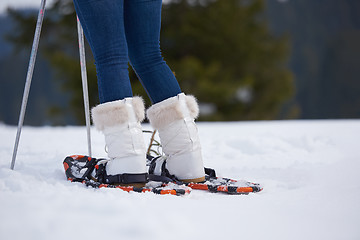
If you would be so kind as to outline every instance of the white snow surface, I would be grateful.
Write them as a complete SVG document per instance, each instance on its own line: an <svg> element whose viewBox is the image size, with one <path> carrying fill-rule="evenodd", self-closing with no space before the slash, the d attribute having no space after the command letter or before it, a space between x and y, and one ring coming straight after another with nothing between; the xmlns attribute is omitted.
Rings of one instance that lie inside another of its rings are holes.
<svg viewBox="0 0 360 240"><path fill-rule="evenodd" d="M0 3L0 14L4 14L5 13L7 8L9 7L15 9L20 9L31 8L38 9L40 8L41 0L1 0ZM53 1L51 0L47 0L46 3L46 7L51 6L53 3Z"/></svg>
<svg viewBox="0 0 360 240"><path fill-rule="evenodd" d="M360 140L360 120L315 120L313 121L266 121L219 123L198 123L205 165L216 169L219 176L248 180L263 184L264 190L260 193L245 195L235 195L217 194L194 190L186 196L156 195L152 193L129 193L116 189L96 189L88 188L79 183L72 183L66 180L62 162L67 155L87 153L86 136L85 127L23 127L17 159L14 171L9 170L17 127L0 125L0 240L37 239L174 239L246 239L307 240L311 239L342 240L360 240ZM105 157L104 140L101 133L92 128L93 157ZM150 125L144 125L144 129L150 129Z"/></svg>

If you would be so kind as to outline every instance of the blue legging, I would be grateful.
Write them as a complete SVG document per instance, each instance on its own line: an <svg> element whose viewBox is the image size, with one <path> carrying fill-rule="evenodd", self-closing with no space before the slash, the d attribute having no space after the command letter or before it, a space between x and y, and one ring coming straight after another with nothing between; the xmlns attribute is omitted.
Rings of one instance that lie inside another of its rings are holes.
<svg viewBox="0 0 360 240"><path fill-rule="evenodd" d="M145 89L152 102L156 103L171 97L175 96L181 92L179 85L173 73L163 59L161 55L159 40L160 38L161 12L162 0L74 0L75 8L94 56L95 60L98 81L99 97L101 103L118 100L128 97L132 97L133 93L131 88L128 69L128 65L129 59L131 65Z"/></svg>

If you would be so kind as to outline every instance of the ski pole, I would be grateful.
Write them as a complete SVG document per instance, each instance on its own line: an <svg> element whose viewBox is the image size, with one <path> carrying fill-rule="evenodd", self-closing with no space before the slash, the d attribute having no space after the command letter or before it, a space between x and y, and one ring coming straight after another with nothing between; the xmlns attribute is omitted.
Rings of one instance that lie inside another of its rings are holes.
<svg viewBox="0 0 360 240"><path fill-rule="evenodd" d="M36 28L32 47L26 79L24 91L23 95L21 108L18 125L15 143L13 153L11 165L10 169L11 168L13 171L15 164L16 158L21 132L24 120L26 109L29 93L32 79L35 62L39 43L41 29L44 16L46 0L42 0L41 2L37 20Z"/></svg>
<svg viewBox="0 0 360 240"><path fill-rule="evenodd" d="M91 143L90 122L90 115L89 104L88 89L87 78L86 61L85 57L84 38L83 29L79 20L77 16L77 25L78 33L79 49L80 59L81 73L83 92L84 103L85 115L87 133L88 153L90 157L92 156L91 149Z"/></svg>

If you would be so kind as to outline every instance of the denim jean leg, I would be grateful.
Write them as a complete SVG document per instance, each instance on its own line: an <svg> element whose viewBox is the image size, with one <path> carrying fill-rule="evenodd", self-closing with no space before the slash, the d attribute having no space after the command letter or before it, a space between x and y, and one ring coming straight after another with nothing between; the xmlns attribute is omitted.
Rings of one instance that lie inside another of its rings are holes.
<svg viewBox="0 0 360 240"><path fill-rule="evenodd" d="M173 73L163 59L160 48L161 6L162 8L162 0L125 0L124 5L124 16L126 37L128 45L129 56L131 64L138 76L153 103L156 103L171 97L175 96L181 92L178 82Z"/></svg>
<svg viewBox="0 0 360 240"><path fill-rule="evenodd" d="M87 0L74 0L74 5L80 21L84 29L85 36L89 43L95 59L98 82L100 103L118 100L127 97L131 97L132 93L128 71L128 55L124 24L124 0L99 0L95 1Z"/></svg>

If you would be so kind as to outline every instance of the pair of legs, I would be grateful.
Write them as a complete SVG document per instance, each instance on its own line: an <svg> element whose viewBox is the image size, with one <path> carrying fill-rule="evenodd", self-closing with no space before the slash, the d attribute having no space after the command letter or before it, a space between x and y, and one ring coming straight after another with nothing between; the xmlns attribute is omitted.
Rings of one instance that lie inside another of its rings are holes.
<svg viewBox="0 0 360 240"><path fill-rule="evenodd" d="M145 116L144 104L139 97L133 97L129 78L128 67L129 61L147 92L153 104L146 113L153 127L158 130L163 148L166 157L160 160L158 165L153 170L153 174L162 175L162 166L166 166L168 172L185 181L203 181L205 176L201 154L201 149L194 120L198 114L198 105L194 97L183 94L173 73L162 58L159 44L162 0L74 0L76 11L94 55L97 72L100 104L92 109L92 116L95 127L104 133L110 161L106 165L107 183L133 184L147 182L146 157L146 150L142 134L141 123Z"/></svg>
<svg viewBox="0 0 360 240"><path fill-rule="evenodd" d="M132 93L128 70L128 62L132 66L150 98L153 103L159 102L171 97L175 96L181 92L179 85L174 75L161 56L160 43L161 10L162 0L74 0L75 8L94 56L97 72L100 103L108 102L123 99L127 97L132 97Z"/></svg>

